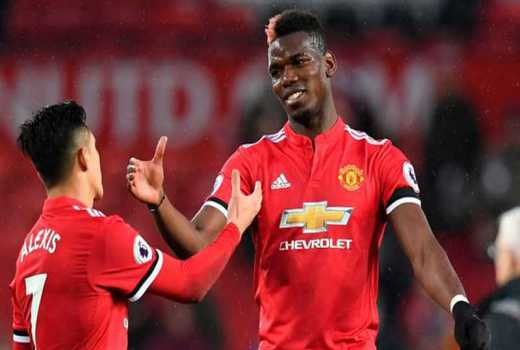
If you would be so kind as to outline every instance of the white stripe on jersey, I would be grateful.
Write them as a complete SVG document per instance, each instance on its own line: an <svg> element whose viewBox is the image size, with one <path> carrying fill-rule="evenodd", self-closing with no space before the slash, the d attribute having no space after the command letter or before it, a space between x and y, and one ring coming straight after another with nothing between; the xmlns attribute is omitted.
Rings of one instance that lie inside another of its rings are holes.
<svg viewBox="0 0 520 350"><path fill-rule="evenodd" d="M275 139L271 139L270 141L274 143L278 143L285 139L286 137L286 136L284 133L283 135Z"/></svg>
<svg viewBox="0 0 520 350"><path fill-rule="evenodd" d="M386 212L387 216L388 215L399 206L406 203L412 203L421 206L421 202L418 198L410 197L404 197L395 201L387 207Z"/></svg>
<svg viewBox="0 0 520 350"><path fill-rule="evenodd" d="M85 209L89 214L90 216L95 217L105 217L105 216L101 211L91 208L85 208Z"/></svg>
<svg viewBox="0 0 520 350"><path fill-rule="evenodd" d="M221 204L214 201L209 200L205 202L202 207L209 206L214 208L221 212L227 219L228 215L228 212L226 208Z"/></svg>
<svg viewBox="0 0 520 350"><path fill-rule="evenodd" d="M265 136L262 136L257 142L246 144L242 144L241 147L248 148L255 145L259 143L264 139L265 139Z"/></svg>
<svg viewBox="0 0 520 350"><path fill-rule="evenodd" d="M364 132L363 132L350 128L347 124L344 129L349 132L354 139L359 140L357 141L363 140L367 141L369 144L378 145L382 145L388 141L387 139L377 140L376 140Z"/></svg>
<svg viewBox="0 0 520 350"><path fill-rule="evenodd" d="M158 256L157 261L157 262L152 272L137 291L135 293L133 296L129 297L129 301L134 302L140 299L155 279L159 273L162 267L163 263L163 256L161 251L157 249L156 250Z"/></svg>
<svg viewBox="0 0 520 350"><path fill-rule="evenodd" d="M257 144L266 139L274 143L278 143L279 142L286 138L285 132L282 128L280 131L274 134L265 135L260 138L257 142L245 144L242 144L241 147L248 148Z"/></svg>
<svg viewBox="0 0 520 350"><path fill-rule="evenodd" d="M272 142L275 143L277 143L281 141L286 138L285 130L283 129L280 130L280 131L274 134L266 135L266 138Z"/></svg>
<svg viewBox="0 0 520 350"><path fill-rule="evenodd" d="M265 135L267 139L273 140L278 138L284 135L285 133L284 129L282 129L277 132L277 133Z"/></svg>
<svg viewBox="0 0 520 350"><path fill-rule="evenodd" d="M13 335L13 341L19 343L30 343L30 337L28 336L22 336L14 334Z"/></svg>

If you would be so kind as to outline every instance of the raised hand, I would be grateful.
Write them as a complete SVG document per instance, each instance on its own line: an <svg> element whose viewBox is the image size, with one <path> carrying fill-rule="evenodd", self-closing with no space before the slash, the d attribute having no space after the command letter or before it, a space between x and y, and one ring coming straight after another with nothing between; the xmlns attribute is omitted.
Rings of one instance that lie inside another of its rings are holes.
<svg viewBox="0 0 520 350"><path fill-rule="evenodd" d="M262 201L261 185L259 181L256 181L254 191L249 195L244 195L241 190L240 185L240 174L238 170L234 169L232 172L232 191L228 209L228 222L234 223L238 228L242 234L251 223L258 213L261 207Z"/></svg>
<svg viewBox="0 0 520 350"><path fill-rule="evenodd" d="M133 157L129 159L126 176L127 180L127 186L131 194L137 199L147 204L156 205L160 203L164 194L163 187L164 176L163 161L167 140L167 136L162 136L159 140L153 157L151 160L147 161L140 160Z"/></svg>

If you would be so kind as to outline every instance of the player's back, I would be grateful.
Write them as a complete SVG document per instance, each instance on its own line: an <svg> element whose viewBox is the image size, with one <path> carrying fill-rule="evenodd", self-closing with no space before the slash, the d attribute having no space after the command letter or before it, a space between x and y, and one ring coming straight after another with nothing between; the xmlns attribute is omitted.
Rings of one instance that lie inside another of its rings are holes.
<svg viewBox="0 0 520 350"><path fill-rule="evenodd" d="M111 252L102 251L105 246L98 242L102 239L105 216L95 209L86 208L80 203L69 198L62 197L46 201L41 216L25 239L17 260L15 277L12 283L14 318L14 333L15 341L32 342L38 350L54 349L127 349L127 300L98 285L93 277L97 258L92 260L93 255L103 255Z"/></svg>

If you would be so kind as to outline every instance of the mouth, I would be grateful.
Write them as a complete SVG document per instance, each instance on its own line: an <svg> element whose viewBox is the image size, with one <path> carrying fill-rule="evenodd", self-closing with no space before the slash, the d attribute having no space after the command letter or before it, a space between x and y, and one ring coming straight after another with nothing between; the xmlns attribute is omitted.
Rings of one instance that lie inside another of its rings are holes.
<svg viewBox="0 0 520 350"><path fill-rule="evenodd" d="M305 90L299 90L292 92L284 96L284 100L287 105L291 106L301 102L301 101L305 95Z"/></svg>

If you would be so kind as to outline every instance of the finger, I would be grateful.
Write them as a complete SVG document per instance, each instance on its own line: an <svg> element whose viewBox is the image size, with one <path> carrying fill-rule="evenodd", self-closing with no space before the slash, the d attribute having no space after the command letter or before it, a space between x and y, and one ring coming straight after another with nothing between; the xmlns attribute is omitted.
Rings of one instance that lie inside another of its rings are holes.
<svg viewBox="0 0 520 350"><path fill-rule="evenodd" d="M260 197L261 199L262 195L261 187L261 183L260 181L256 181L255 183L255 187L253 192L252 195L256 197Z"/></svg>
<svg viewBox="0 0 520 350"><path fill-rule="evenodd" d="M156 147L155 152L155 153L152 160L153 162L162 164L166 148L166 144L168 139L166 136L161 136Z"/></svg>
<svg viewBox="0 0 520 350"><path fill-rule="evenodd" d="M240 174L238 170L237 169L233 169L232 172L232 191L231 196L234 197L238 197L241 192L240 191Z"/></svg>
<svg viewBox="0 0 520 350"><path fill-rule="evenodd" d="M133 173L129 173L131 174L127 174L126 177L128 182L132 182L134 179L135 178Z"/></svg>
<svg viewBox="0 0 520 350"><path fill-rule="evenodd" d="M140 163L141 161L139 159L132 157L129 160L129 165L132 165L137 167Z"/></svg>
<svg viewBox="0 0 520 350"><path fill-rule="evenodd" d="M130 163L127 167L127 174L134 173L136 172L136 166L131 164Z"/></svg>

